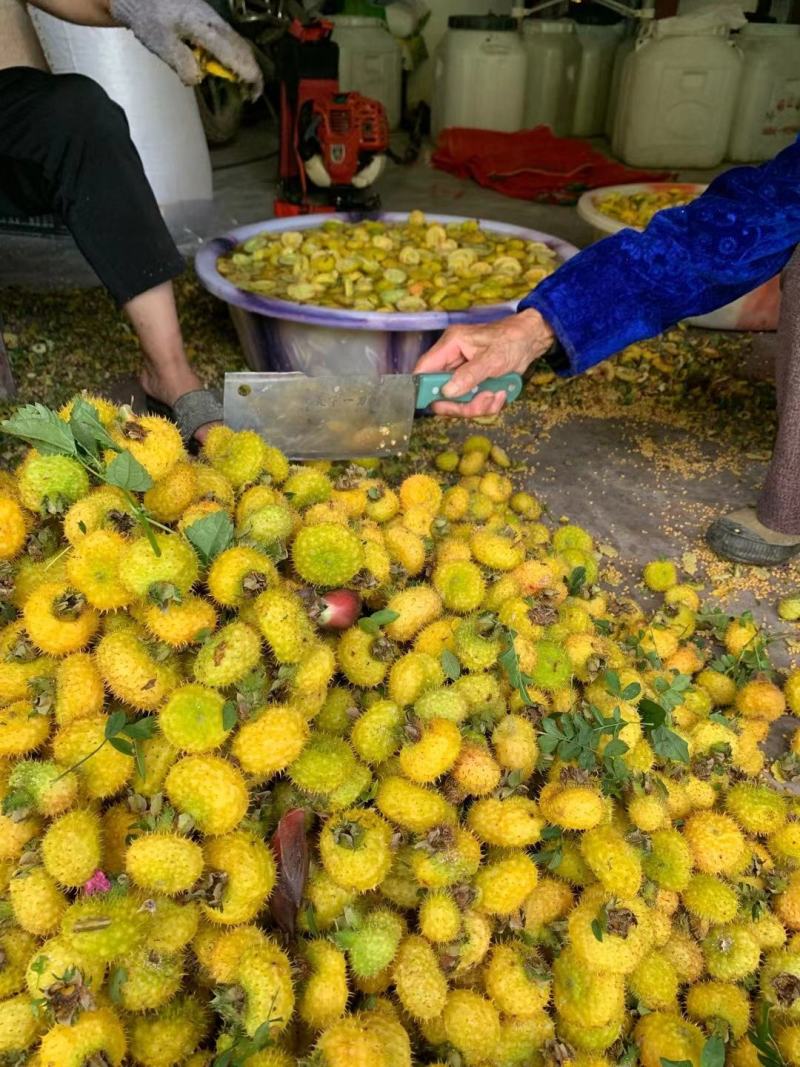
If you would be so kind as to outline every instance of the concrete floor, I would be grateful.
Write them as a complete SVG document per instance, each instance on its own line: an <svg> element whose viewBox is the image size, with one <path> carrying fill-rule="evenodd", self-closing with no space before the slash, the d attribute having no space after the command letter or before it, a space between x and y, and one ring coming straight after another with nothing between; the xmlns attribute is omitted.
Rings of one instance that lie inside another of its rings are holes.
<svg viewBox="0 0 800 1067"><path fill-rule="evenodd" d="M752 501L764 474L764 457L743 460L736 474L722 466L714 470L714 442L699 443L711 465L701 474L675 469L657 472L654 458L641 448L641 426L634 435L627 421L576 417L541 435L535 424L520 426L521 413L507 415L507 427L525 438L529 486L546 501L554 517L567 515L617 550L625 586L633 585L645 561L662 555L677 558L701 544L703 530L714 514ZM415 165L406 168L390 165L379 186L384 207L397 210L419 209L494 218L555 234L581 247L590 240L590 233L573 208L514 201L432 169L425 154ZM214 213L190 230L176 235L185 252L190 255L201 239L236 225L270 217L277 163L274 136L250 127L233 146L214 151L215 195ZM4 238L0 266L0 312L3 286L58 288L96 284L96 280L69 239ZM792 564L746 588L731 568L732 583L724 605L731 610L752 609L763 620L775 623L774 602L800 584L799 568ZM688 434L655 420L647 430L648 438L678 454L697 445ZM776 649L776 660L786 662L786 649ZM709 174L690 174L686 179L709 180Z"/></svg>

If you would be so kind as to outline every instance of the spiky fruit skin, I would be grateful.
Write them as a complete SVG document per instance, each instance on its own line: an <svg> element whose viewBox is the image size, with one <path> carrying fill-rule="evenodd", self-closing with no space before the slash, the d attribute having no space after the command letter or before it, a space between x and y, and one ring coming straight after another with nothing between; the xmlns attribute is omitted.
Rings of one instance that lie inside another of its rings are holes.
<svg viewBox="0 0 800 1067"><path fill-rule="evenodd" d="M404 746L399 752L399 763L402 773L411 780L422 784L431 783L451 769L458 757L462 742L461 732L456 724L446 719L432 719L425 727L419 739Z"/></svg>
<svg viewBox="0 0 800 1067"><path fill-rule="evenodd" d="M420 652L408 652L394 662L389 672L388 687L388 697L402 707L416 705L420 697L442 685L444 681L444 674L439 661L431 656ZM428 717L450 717L445 713L433 712Z"/></svg>
<svg viewBox="0 0 800 1067"><path fill-rule="evenodd" d="M317 928L321 930L328 930L343 914L345 909L355 901L357 895L356 891L344 888L337 884L324 868L319 868L312 871L306 884L305 896L310 903ZM301 912L299 919L300 925L305 920Z"/></svg>
<svg viewBox="0 0 800 1067"><path fill-rule="evenodd" d="M159 731L140 743L144 764L144 775L140 775L138 767L132 783L134 792L145 797L150 797L161 791L165 777L178 755L177 749Z"/></svg>
<svg viewBox="0 0 800 1067"><path fill-rule="evenodd" d="M302 509L317 503L323 503L330 498L332 491L332 485L329 478L321 471L310 467L295 467L290 469L288 476L283 485L283 492L291 501L294 507Z"/></svg>
<svg viewBox="0 0 800 1067"><path fill-rule="evenodd" d="M641 1018L635 1029L635 1038L639 1046L641 1061L644 1067L661 1067L661 1058L670 1059L674 1057L687 1060L697 1067L700 1061L700 1054L705 1041L704 1034L696 1025L681 1018L678 1014L669 1012L653 1012Z"/></svg>
<svg viewBox="0 0 800 1067"><path fill-rule="evenodd" d="M142 1067L174 1067L185 1062L207 1035L210 1028L210 1016L205 1006L195 997L181 995L155 1013L136 1015L129 1019L130 1053L134 1061Z"/></svg>
<svg viewBox="0 0 800 1067"><path fill-rule="evenodd" d="M68 902L50 875L40 866L17 874L9 883L9 895L13 916L18 925L27 932L36 936L45 937L51 935L57 931Z"/></svg>
<svg viewBox="0 0 800 1067"><path fill-rule="evenodd" d="M26 969L33 956L38 943L34 936L18 927L7 923L0 935L0 949L3 953L4 965L0 973L0 1000L4 1000L25 988L26 981Z"/></svg>
<svg viewBox="0 0 800 1067"><path fill-rule="evenodd" d="M225 701L221 694L202 685L190 684L175 689L158 715L160 730L166 739L177 749L191 753L201 753L211 751L222 745L228 733L223 724L223 708Z"/></svg>
<svg viewBox="0 0 800 1067"><path fill-rule="evenodd" d="M555 1008L560 1018L578 1027L603 1027L620 1015L624 1005L624 984L621 976L605 974L588 969L574 950L567 948L553 964L553 995Z"/></svg>
<svg viewBox="0 0 800 1067"><path fill-rule="evenodd" d="M202 905L203 914L209 921L225 925L234 925L249 922L255 918L265 905L276 882L276 867L272 852L264 843L252 834L239 831L207 840L203 848L206 871L218 872L226 878L219 906L212 906L206 903Z"/></svg>
<svg viewBox="0 0 800 1067"><path fill-rule="evenodd" d="M739 981L755 971L759 963L761 952L760 945L747 927L737 923L713 929L703 942L702 946L709 975L722 981Z"/></svg>
<svg viewBox="0 0 800 1067"><path fill-rule="evenodd" d="M394 774L383 779L379 786L375 800L376 806L383 816L402 828L417 833L425 833L442 824L451 824L456 821L453 808L439 793Z"/></svg>
<svg viewBox="0 0 800 1067"><path fill-rule="evenodd" d="M382 763L396 753L400 743L403 714L398 705L391 701L379 700L358 717L353 724L350 736L350 741L358 756L368 764L375 765Z"/></svg>
<svg viewBox="0 0 800 1067"><path fill-rule="evenodd" d="M254 781L264 781L287 768L297 760L306 744L309 736L309 726L305 717L299 709L280 705L271 705L263 710L259 716L242 724L235 736L230 750L247 775Z"/></svg>
<svg viewBox="0 0 800 1067"><path fill-rule="evenodd" d="M108 634L101 639L95 650L95 660L103 681L114 696L135 708L144 711L153 711L158 709L178 682L178 674L175 664L170 660L160 660L151 655L134 630L120 630Z"/></svg>
<svg viewBox="0 0 800 1067"><path fill-rule="evenodd" d="M155 533L154 537L160 553L155 552L148 537L140 537L128 543L120 564L120 575L125 586L136 598L145 599L161 585L174 587L180 595L187 595L197 580L199 572L199 564L196 554L187 540L177 534Z"/></svg>
<svg viewBox="0 0 800 1067"><path fill-rule="evenodd" d="M153 832L136 837L129 845L125 860L127 873L134 883L145 890L171 896L191 890L203 870L203 852L198 844L183 836L168 832Z"/></svg>
<svg viewBox="0 0 800 1067"><path fill-rule="evenodd" d="M0 498L0 560L12 560L23 550L28 534L28 521L24 512L16 500L3 494Z"/></svg>
<svg viewBox="0 0 800 1067"><path fill-rule="evenodd" d="M643 571L644 584L653 592L665 592L676 585L678 581L677 569L672 561L658 560L646 564Z"/></svg>
<svg viewBox="0 0 800 1067"><path fill-rule="evenodd" d="M256 548L242 545L226 549L217 556L208 571L207 582L209 593L216 602L225 607L240 607L276 582L276 573L274 564L268 556Z"/></svg>
<svg viewBox="0 0 800 1067"><path fill-rule="evenodd" d="M89 718L99 714L102 709L105 695L102 681L92 656L88 653L75 653L59 661L54 676L56 694L54 711L57 724L61 726L79 718Z"/></svg>
<svg viewBox="0 0 800 1067"><path fill-rule="evenodd" d="M684 824L683 833L690 847L696 867L702 872L714 874L733 874L741 869L742 857L745 845L743 836L738 826L729 816L708 812L697 812L689 817Z"/></svg>
<svg viewBox="0 0 800 1067"><path fill-rule="evenodd" d="M188 946L197 933L200 921L200 908L196 902L181 903L159 895L154 900L154 907L151 913L147 939L147 945L155 952L165 956L172 956L179 953Z"/></svg>
<svg viewBox="0 0 800 1067"><path fill-rule="evenodd" d="M522 942L512 941L494 947L485 966L483 979L485 991L502 1014L523 1018L535 1016L548 1005L551 993L551 983L541 964Z"/></svg>
<svg viewBox="0 0 800 1067"><path fill-rule="evenodd" d="M356 762L352 750L344 739L317 733L305 746L300 755L292 764L289 769L290 778L297 787L310 794L329 794L345 784L346 780L355 772Z"/></svg>
<svg viewBox="0 0 800 1067"><path fill-rule="evenodd" d="M698 873L693 876L681 894L684 906L689 913L697 918L717 925L731 922L737 914L739 905L738 897L733 887L712 875Z"/></svg>
<svg viewBox="0 0 800 1067"><path fill-rule="evenodd" d="M690 848L682 834L677 830L671 828L655 831L651 837L651 850L644 855L642 862L645 875L664 889L680 892L685 888L690 879L693 860Z"/></svg>
<svg viewBox="0 0 800 1067"><path fill-rule="evenodd" d="M111 427L111 436L119 447L130 452L156 482L167 475L178 462L186 458L186 454L180 434L174 423L160 416L152 415L126 417Z"/></svg>
<svg viewBox="0 0 800 1067"><path fill-rule="evenodd" d="M244 991L246 1002L242 1023L248 1036L252 1036L265 1023L271 1020L270 1033L276 1034L287 1028L292 1017L295 999L292 978L291 964L288 958L278 946L269 941L263 946L255 946L245 951L239 964L236 977L237 983Z"/></svg>
<svg viewBox="0 0 800 1067"><path fill-rule="evenodd" d="M738 1040L744 1036L748 1029L750 1020L750 1005L746 992L737 985L715 981L708 981L690 986L686 995L686 1011L689 1017L707 1025L713 1025L714 1021L720 1020L728 1026L733 1039Z"/></svg>
<svg viewBox="0 0 800 1067"><path fill-rule="evenodd" d="M89 479L86 471L74 458L58 455L44 455L31 451L18 471L17 486L21 503L29 510L43 515L63 511L89 492Z"/></svg>
<svg viewBox="0 0 800 1067"><path fill-rule="evenodd" d="M536 886L538 874L535 862L522 851L512 851L489 860L478 872L474 880L474 886L477 892L477 906L482 910L494 915L509 915L522 905L524 901Z"/></svg>
<svg viewBox="0 0 800 1067"><path fill-rule="evenodd" d="M547 820L568 830L588 830L598 825L603 818L605 809L602 798L596 789L580 785L564 785L553 782L545 785L540 792L539 800L540 809Z"/></svg>
<svg viewBox="0 0 800 1067"><path fill-rule="evenodd" d="M286 664L293 664L299 661L315 638L306 612L299 598L291 592L275 589L271 589L261 594L254 603L254 614L261 632L279 663Z"/></svg>
<svg viewBox="0 0 800 1067"><path fill-rule="evenodd" d="M366 892L377 887L389 871L391 864L391 843L392 831L388 824L375 813L365 809L353 809L332 817L323 827L319 841L320 854L324 868L337 885L343 888Z"/></svg>
<svg viewBox="0 0 800 1067"><path fill-rule="evenodd" d="M457 724L466 719L469 711L469 706L465 698L452 687L432 689L422 694L414 703L414 710L416 715L425 722L431 722L437 720L446 720Z"/></svg>
<svg viewBox="0 0 800 1067"><path fill-rule="evenodd" d="M800 955L789 948L771 952L766 957L760 973L760 990L763 1001L769 1005L784 1018L793 1022L800 1020L800 998L797 994L800 977Z"/></svg>
<svg viewBox="0 0 800 1067"><path fill-rule="evenodd" d="M492 1061L500 1036L500 1023L498 1014L492 1002L478 993L468 989L454 989L449 992L442 1015L444 1031L448 1042L463 1054L468 1062Z"/></svg>
<svg viewBox="0 0 800 1067"><path fill-rule="evenodd" d="M175 649L182 649L201 640L204 635L213 633L217 625L217 614L212 605L198 596L189 595L183 598L181 602L171 602L164 606L156 605L149 605L143 610L142 621L149 634L155 639Z"/></svg>
<svg viewBox="0 0 800 1067"><path fill-rule="evenodd" d="M80 972L83 984L96 994L101 989L104 976L104 964L89 961L73 949L61 938L53 938L39 945L27 958L27 971L23 970L24 982L32 999L42 997L52 984L74 967Z"/></svg>
<svg viewBox="0 0 800 1067"><path fill-rule="evenodd" d="M80 604L83 598L77 599L67 584L59 582L46 582L39 586L28 598L23 609L23 618L28 635L35 645L43 652L50 655L61 656L82 650L92 641L99 627L99 618L96 612L84 602L73 611L62 611L60 605L74 599Z"/></svg>
<svg viewBox="0 0 800 1067"><path fill-rule="evenodd" d="M678 985L678 975L672 963L659 950L646 955L628 979L628 987L631 993L643 1007L652 1010L674 1011L677 1007Z"/></svg>
<svg viewBox="0 0 800 1067"><path fill-rule="evenodd" d="M454 941L458 936L461 930L461 911L453 897L445 890L437 890L427 894L419 906L418 917L420 932L428 941L438 944Z"/></svg>
<svg viewBox="0 0 800 1067"><path fill-rule="evenodd" d="M482 797L492 792L499 784L502 774L501 768L485 744L465 742L461 747L458 758L452 770L452 778L464 795Z"/></svg>
<svg viewBox="0 0 800 1067"><path fill-rule="evenodd" d="M415 585L393 595L387 603L387 610L397 613L398 617L385 626L386 637L402 643L410 641L422 630L442 614L442 601L436 590L426 585Z"/></svg>
<svg viewBox="0 0 800 1067"><path fill-rule="evenodd" d="M41 1032L42 1025L31 1009L30 998L24 994L20 994L0 1002L0 1056L7 1057L12 1062L28 1050Z"/></svg>
<svg viewBox="0 0 800 1067"><path fill-rule="evenodd" d="M434 587L441 597L445 608L458 614L467 614L478 609L482 603L487 588L479 567L471 561L453 561L441 563L435 570L432 577Z"/></svg>
<svg viewBox="0 0 800 1067"><path fill-rule="evenodd" d="M326 588L347 585L363 565L363 551L360 540L355 533L340 525L323 523L315 526L301 528L294 540L292 547L292 559L295 569L302 580L312 585Z"/></svg>
<svg viewBox="0 0 800 1067"><path fill-rule="evenodd" d="M120 569L127 543L123 536L113 531L100 529L86 535L75 548L67 560L66 566L70 584L85 597L90 605L100 611L112 611L128 606L136 598L121 580Z"/></svg>
<svg viewBox="0 0 800 1067"><path fill-rule="evenodd" d="M62 815L50 825L42 841L42 857L46 871L62 886L76 888L84 884L101 864L101 832L100 821L95 812L88 809L76 809Z"/></svg>
<svg viewBox="0 0 800 1067"><path fill-rule="evenodd" d="M322 1033L315 1047L315 1055L324 1067L405 1067L410 1063L411 1053L409 1038L404 1028L391 1012L380 1006L376 1010L359 1012L336 1021Z"/></svg>
<svg viewBox="0 0 800 1067"><path fill-rule="evenodd" d="M599 907L593 900L584 900L570 913L568 924L571 943L576 953L584 962L587 967L616 974L628 974L632 972L649 949L652 937L652 922L647 907L640 898L630 898L617 901L615 906L632 914L634 920L629 927L625 936L609 932L605 934L602 941L598 941L591 925L596 920Z"/></svg>
<svg viewBox="0 0 800 1067"><path fill-rule="evenodd" d="M64 915L61 924L61 934L66 943L92 963L107 963L133 951L143 943L147 933L147 919L140 909L140 901L131 895L114 891L103 894L81 898L72 903Z"/></svg>
<svg viewBox="0 0 800 1067"><path fill-rule="evenodd" d="M141 1012L157 1010L173 998L180 988L183 975L183 959L179 956L163 956L151 949L141 949L129 956L122 957L118 965L124 971L124 978L119 985L119 1005L127 1012Z"/></svg>
<svg viewBox="0 0 800 1067"><path fill-rule="evenodd" d="M62 766L69 767L88 757L76 770L86 795L89 799L101 799L115 795L131 780L134 764L129 756L104 743L107 718L103 715L90 719L79 719L60 729L52 741L53 755ZM94 755L89 755L98 749Z"/></svg>
<svg viewBox="0 0 800 1067"><path fill-rule="evenodd" d="M396 956L400 942L406 931L405 923L400 916L386 908L379 908L369 912L363 921L358 921L354 928L341 930L336 936L337 944L346 950L351 971L357 980L374 978L391 965Z"/></svg>
<svg viewBox="0 0 800 1067"><path fill-rule="evenodd" d="M321 1030L331 1025L344 1014L349 996L346 961L343 953L328 941L320 939L305 944L303 955L312 971L298 998L298 1013L305 1024L315 1030Z"/></svg>
<svg viewBox="0 0 800 1067"><path fill-rule="evenodd" d="M50 735L50 726L45 716L36 715L29 700L22 700L8 705L0 710L0 757L18 757L34 751L44 745Z"/></svg>
<svg viewBox="0 0 800 1067"><path fill-rule="evenodd" d="M171 804L178 810L191 816L196 826L203 834L216 835L228 833L237 827L246 813L249 802L249 795L244 778L234 766L223 758L208 754L186 756L174 765L166 776L164 787Z"/></svg>
<svg viewBox="0 0 800 1067"><path fill-rule="evenodd" d="M402 942L393 966L393 977L397 996L403 1008L412 1018L426 1020L438 1017L444 1009L448 993L448 984L432 948L424 938L417 935L411 935Z"/></svg>
<svg viewBox="0 0 800 1067"><path fill-rule="evenodd" d="M235 684L256 668L262 657L261 641L257 632L244 622L237 621L224 626L203 645L197 655L194 664L194 677L202 685L224 689Z"/></svg>
<svg viewBox="0 0 800 1067"><path fill-rule="evenodd" d="M463 828L456 828L451 834L448 827L432 830L433 841L429 848L412 849L410 857L411 867L418 884L429 889L442 889L462 883L473 877L479 868L481 860L481 846L476 837Z"/></svg>
<svg viewBox="0 0 800 1067"><path fill-rule="evenodd" d="M607 891L613 895L635 895L639 890L642 878L641 862L636 851L615 828L608 826L599 826L587 831L581 838L581 852L586 863Z"/></svg>

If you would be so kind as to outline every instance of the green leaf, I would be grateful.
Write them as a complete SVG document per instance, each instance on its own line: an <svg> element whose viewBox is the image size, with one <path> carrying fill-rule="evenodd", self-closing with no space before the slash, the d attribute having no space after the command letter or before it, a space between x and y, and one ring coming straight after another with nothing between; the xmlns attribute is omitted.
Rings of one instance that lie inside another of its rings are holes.
<svg viewBox="0 0 800 1067"><path fill-rule="evenodd" d="M619 676L617 672L612 670L607 670L604 675L604 681L607 688L610 693L615 696L619 696L621 693L621 685Z"/></svg>
<svg viewBox="0 0 800 1067"><path fill-rule="evenodd" d="M591 924L591 928L594 935L597 941L602 942L603 940L603 929L601 924L598 919L594 919Z"/></svg>
<svg viewBox="0 0 800 1067"><path fill-rule="evenodd" d="M137 720L127 723L119 732L134 740L151 738L155 734L157 727L157 723L155 717L151 716L143 716Z"/></svg>
<svg viewBox="0 0 800 1067"><path fill-rule="evenodd" d="M127 720L126 713L119 709L111 713L106 722L104 734L106 739L111 739L121 732L127 724Z"/></svg>
<svg viewBox="0 0 800 1067"><path fill-rule="evenodd" d="M226 511L218 511L204 517L191 524L186 530L186 537L197 551L205 565L210 564L215 558L232 545L234 538L234 526Z"/></svg>
<svg viewBox="0 0 800 1067"><path fill-rule="evenodd" d="M686 741L673 731L662 725L651 731L649 737L651 745L655 753L665 759L686 764L689 764L689 749Z"/></svg>
<svg viewBox="0 0 800 1067"><path fill-rule="evenodd" d="M725 1061L725 1044L720 1036L712 1036L706 1041L702 1050L700 1062L700 1067L724 1067Z"/></svg>
<svg viewBox="0 0 800 1067"><path fill-rule="evenodd" d="M111 999L114 1004L120 1004L121 1000L122 987L127 980L128 976L127 970L121 966L116 966L112 971L109 977L109 994Z"/></svg>
<svg viewBox="0 0 800 1067"><path fill-rule="evenodd" d="M144 779L146 776L144 753L140 744L135 740L132 745L133 749L133 754L136 771L140 778Z"/></svg>
<svg viewBox="0 0 800 1067"><path fill-rule="evenodd" d="M585 584L587 572L585 566L579 566L572 570L567 580L567 587L570 595L574 597L578 595Z"/></svg>
<svg viewBox="0 0 800 1067"><path fill-rule="evenodd" d="M627 752L629 747L626 742L620 739L614 739L608 743L603 751L604 758L614 758L622 755Z"/></svg>
<svg viewBox="0 0 800 1067"><path fill-rule="evenodd" d="M359 628L372 635L377 635L382 627L389 624L399 618L399 614L388 609L384 609L359 619L358 624Z"/></svg>
<svg viewBox="0 0 800 1067"><path fill-rule="evenodd" d="M69 424L76 442L87 452L96 457L101 449L120 450L101 422L96 408L80 396L73 404Z"/></svg>
<svg viewBox="0 0 800 1067"><path fill-rule="evenodd" d="M16 411L12 417L0 423L0 427L8 435L22 439L37 449L40 453L52 455L56 454L71 456L77 455L77 446L71 427L54 412L40 403L26 405Z"/></svg>
<svg viewBox="0 0 800 1067"><path fill-rule="evenodd" d="M109 744L116 750L130 757L133 757L135 753L134 745L129 741L117 736L109 738Z"/></svg>
<svg viewBox="0 0 800 1067"><path fill-rule="evenodd" d="M236 724L238 717L236 704L229 700L224 703L222 710L222 724L225 731L231 730Z"/></svg>
<svg viewBox="0 0 800 1067"><path fill-rule="evenodd" d="M641 694L641 686L636 682L632 682L621 692L622 699L626 701L631 701Z"/></svg>
<svg viewBox="0 0 800 1067"><path fill-rule="evenodd" d="M667 714L665 709L659 704L649 698L645 698L639 703L638 708L642 723L645 728L651 730L663 726L666 720Z"/></svg>
<svg viewBox="0 0 800 1067"><path fill-rule="evenodd" d="M461 673L461 665L457 657L449 650L445 649L441 654L440 659L441 665L446 677L454 681L460 677Z"/></svg>
<svg viewBox="0 0 800 1067"><path fill-rule="evenodd" d="M131 492L145 492L153 486L153 480L149 474L130 452L122 450L111 462L107 467L105 473L105 479L109 484Z"/></svg>
<svg viewBox="0 0 800 1067"><path fill-rule="evenodd" d="M664 1057L660 1058L661 1067L692 1067L692 1061L686 1060L681 1060L677 1061L668 1059Z"/></svg>

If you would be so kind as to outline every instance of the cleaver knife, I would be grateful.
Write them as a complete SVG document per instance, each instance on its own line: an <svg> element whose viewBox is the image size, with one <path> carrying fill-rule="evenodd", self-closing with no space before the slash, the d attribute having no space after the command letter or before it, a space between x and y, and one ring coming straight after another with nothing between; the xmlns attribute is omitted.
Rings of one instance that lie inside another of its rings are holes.
<svg viewBox="0 0 800 1067"><path fill-rule="evenodd" d="M453 375L448 373L413 375L357 376L308 376L300 372L237 372L225 374L224 397L224 422L234 430L254 430L291 459L323 459L336 460L397 455L408 449L415 414L441 398L441 390ZM479 392L506 392L507 402L517 399L523 388L522 378L515 373L487 380L469 393L454 399L465 404Z"/></svg>

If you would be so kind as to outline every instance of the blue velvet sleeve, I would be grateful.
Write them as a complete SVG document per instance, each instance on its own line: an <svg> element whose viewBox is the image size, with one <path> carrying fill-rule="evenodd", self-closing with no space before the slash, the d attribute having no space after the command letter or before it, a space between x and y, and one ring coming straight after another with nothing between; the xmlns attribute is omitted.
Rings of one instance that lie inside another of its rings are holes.
<svg viewBox="0 0 800 1067"><path fill-rule="evenodd" d="M741 296L780 272L800 239L800 139L764 165L731 169L716 179L702 196L686 206L659 212L643 232L626 229L583 250L537 286L520 304L518 310L535 307L552 327L568 356L571 373L579 373L632 343L656 335L683 318L712 311Z"/></svg>

